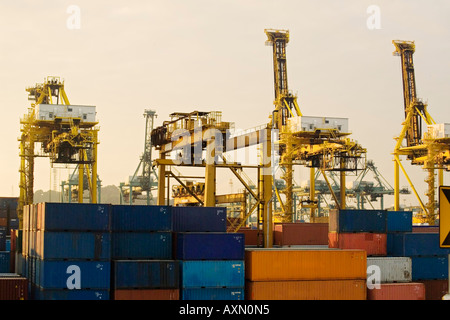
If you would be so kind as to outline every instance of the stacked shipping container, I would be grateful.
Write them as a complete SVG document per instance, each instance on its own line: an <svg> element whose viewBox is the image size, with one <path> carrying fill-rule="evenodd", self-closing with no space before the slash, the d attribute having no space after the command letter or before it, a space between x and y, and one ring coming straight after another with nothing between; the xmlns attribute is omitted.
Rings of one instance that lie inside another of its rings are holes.
<svg viewBox="0 0 450 320"><path fill-rule="evenodd" d="M172 259L172 215L171 208L167 206L121 205L113 205L111 211L112 261L112 291L114 300L179 300L179 262Z"/></svg>
<svg viewBox="0 0 450 320"><path fill-rule="evenodd" d="M273 238L274 240L274 245L282 246L303 245L321 245L328 246L328 223L276 223L274 226Z"/></svg>
<svg viewBox="0 0 450 320"><path fill-rule="evenodd" d="M226 208L212 207L173 207L174 254L176 259L180 262L181 279L180 288L180 299L185 300L244 300L244 264L245 236L241 233L226 233Z"/></svg>

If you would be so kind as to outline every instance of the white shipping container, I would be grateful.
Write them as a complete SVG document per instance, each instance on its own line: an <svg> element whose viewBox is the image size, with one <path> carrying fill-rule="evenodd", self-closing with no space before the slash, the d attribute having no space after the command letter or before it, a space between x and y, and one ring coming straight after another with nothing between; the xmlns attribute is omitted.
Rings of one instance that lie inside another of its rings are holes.
<svg viewBox="0 0 450 320"><path fill-rule="evenodd" d="M439 123L441 124L428 125L428 133L430 137L435 139L448 138L450 137L450 123Z"/></svg>
<svg viewBox="0 0 450 320"><path fill-rule="evenodd" d="M377 280L381 283L408 282L412 282L412 265L410 257L367 257L368 280ZM379 279L376 278L379 276Z"/></svg>
<svg viewBox="0 0 450 320"><path fill-rule="evenodd" d="M306 132L313 132L317 130L324 129L335 129L339 131L339 132L348 133L348 118L322 117L299 116L297 117L288 118L287 123L288 128L293 132L297 132L301 131Z"/></svg>
<svg viewBox="0 0 450 320"><path fill-rule="evenodd" d="M36 115L35 113L36 120L52 121L56 118L80 118L82 122L96 122L96 106L67 105L47 104L41 104L36 106Z"/></svg>

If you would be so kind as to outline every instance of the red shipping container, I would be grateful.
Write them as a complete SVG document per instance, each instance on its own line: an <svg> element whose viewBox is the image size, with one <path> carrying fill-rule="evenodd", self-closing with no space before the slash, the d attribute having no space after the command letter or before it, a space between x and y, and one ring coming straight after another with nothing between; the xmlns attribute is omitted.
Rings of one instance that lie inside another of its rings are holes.
<svg viewBox="0 0 450 320"><path fill-rule="evenodd" d="M448 285L449 283L448 279L435 279L433 280L420 280L416 281L425 285L425 300L442 300L442 297L448 293L449 289Z"/></svg>
<svg viewBox="0 0 450 320"><path fill-rule="evenodd" d="M179 300L179 289L115 289L114 292L114 300Z"/></svg>
<svg viewBox="0 0 450 320"><path fill-rule="evenodd" d="M350 249L359 249L367 251L367 256L387 256L387 234L383 233L367 233L363 232L359 233L346 233L328 232L329 248Z"/></svg>
<svg viewBox="0 0 450 320"><path fill-rule="evenodd" d="M28 300L28 282L27 278L16 275L6 275L0 277L0 300Z"/></svg>
<svg viewBox="0 0 450 320"><path fill-rule="evenodd" d="M254 246L258 245L258 237L259 238L259 244L262 244L262 233L263 232L256 229L252 229L243 227L236 232L239 233L243 233L245 238L245 245L248 246ZM260 232L261 233L261 237L259 237L258 236L258 232Z"/></svg>
<svg viewBox="0 0 450 320"><path fill-rule="evenodd" d="M297 245L328 245L328 223L278 223L274 225L274 244L282 246Z"/></svg>
<svg viewBox="0 0 450 320"><path fill-rule="evenodd" d="M439 233L439 226L413 226L412 228L412 232L417 233Z"/></svg>
<svg viewBox="0 0 450 320"><path fill-rule="evenodd" d="M423 283L413 282L408 283L386 283L380 284L380 289L367 289L367 300L425 300L425 286Z"/></svg>

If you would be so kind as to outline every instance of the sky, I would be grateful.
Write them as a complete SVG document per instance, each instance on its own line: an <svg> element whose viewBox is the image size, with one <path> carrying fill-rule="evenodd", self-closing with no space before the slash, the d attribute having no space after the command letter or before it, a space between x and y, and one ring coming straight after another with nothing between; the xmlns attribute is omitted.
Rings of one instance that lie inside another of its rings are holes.
<svg viewBox="0 0 450 320"><path fill-rule="evenodd" d="M349 118L350 137L367 149L367 158L373 161L384 177L393 185L394 166L392 153L404 119L400 58L392 56L394 39L416 41L416 52L414 56L418 96L428 103L428 110L437 123L450 123L448 111L450 72L450 3L445 0L340 0L244 0L149 0L145 1L20 0L16 1L0 1L0 85L2 108L0 171L0 196L19 196L19 151L20 121L30 105L25 88L41 82L48 76L58 76L64 79L66 92L71 104L96 105L99 128L98 172L103 186L118 184L134 173L143 150L145 122L143 115L144 109L154 109L157 114L156 125L161 125L172 112L209 111L222 111L222 120L236 123L235 128L246 129L267 123L274 107L272 48L265 46L265 28L289 29L290 41L287 48L287 62L289 89L298 94L298 102L303 115ZM59 189L60 181L67 179L70 170L52 170L48 158L38 158L35 165L35 190ZM405 159L404 164L420 195L424 198L426 173L419 167L412 166ZM229 192L229 178L219 173L217 188ZM299 171L295 176L297 183L309 179ZM406 179L401 174L401 186L408 186ZM408 204L416 204L415 197L408 197ZM393 204L393 197L388 197L384 202ZM444 174L444 185L448 180L448 173Z"/></svg>

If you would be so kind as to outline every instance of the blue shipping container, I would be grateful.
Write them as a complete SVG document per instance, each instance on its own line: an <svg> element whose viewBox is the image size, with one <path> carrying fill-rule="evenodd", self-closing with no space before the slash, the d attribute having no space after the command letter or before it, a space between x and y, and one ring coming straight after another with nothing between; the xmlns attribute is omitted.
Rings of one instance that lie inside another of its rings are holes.
<svg viewBox="0 0 450 320"><path fill-rule="evenodd" d="M418 256L442 256L450 254L450 249L444 249L439 247L439 233L390 233L388 239L387 247L390 251L387 255L398 256L405 256L409 257Z"/></svg>
<svg viewBox="0 0 450 320"><path fill-rule="evenodd" d="M245 235L241 233L192 232L187 232L185 233L176 233L176 259L187 260L243 260L245 252Z"/></svg>
<svg viewBox="0 0 450 320"><path fill-rule="evenodd" d="M4 227L0 226L0 251L6 251L6 227Z"/></svg>
<svg viewBox="0 0 450 320"><path fill-rule="evenodd" d="M39 203L37 206L37 226L40 230L53 231L110 231L110 205L106 204L62 203Z"/></svg>
<svg viewBox="0 0 450 320"><path fill-rule="evenodd" d="M330 214L329 221L330 231L341 232L343 233L348 232L363 232L386 233L387 215L386 210L330 210Z"/></svg>
<svg viewBox="0 0 450 320"><path fill-rule="evenodd" d="M0 273L10 273L10 254L12 253L5 251L0 251Z"/></svg>
<svg viewBox="0 0 450 320"><path fill-rule="evenodd" d="M81 259L104 260L109 260L111 257L111 233L107 232L103 233L87 232L64 232L42 231L37 231L37 244L36 257L43 259Z"/></svg>
<svg viewBox="0 0 450 320"><path fill-rule="evenodd" d="M71 290L66 289L62 290L54 289L45 289L34 287L36 288L32 288L32 295L34 300L110 300L110 294L109 290L79 290L75 289Z"/></svg>
<svg viewBox="0 0 450 320"><path fill-rule="evenodd" d="M185 288L181 290L181 300L244 300L245 296L244 293L244 288Z"/></svg>
<svg viewBox="0 0 450 320"><path fill-rule="evenodd" d="M433 257L411 257L412 269L412 281L421 280L447 279L448 279L448 256L437 256Z"/></svg>
<svg viewBox="0 0 450 320"><path fill-rule="evenodd" d="M151 259L168 260L172 259L172 232L111 232L112 240L112 250L111 255L112 259Z"/></svg>
<svg viewBox="0 0 450 320"><path fill-rule="evenodd" d="M172 207L173 231L176 232L226 232L226 207Z"/></svg>
<svg viewBox="0 0 450 320"><path fill-rule="evenodd" d="M245 283L245 272L244 261L238 260L208 260L198 261L192 260L194 261L180 261L181 265L181 288L219 287L244 287Z"/></svg>
<svg viewBox="0 0 450 320"><path fill-rule="evenodd" d="M172 231L172 216L171 207L167 206L127 205L113 205L111 208L111 227L113 232L118 231Z"/></svg>
<svg viewBox="0 0 450 320"><path fill-rule="evenodd" d="M70 289L79 287L79 289L110 289L110 281L111 263L108 261L94 261L72 260L43 260L37 259L36 264L36 278L34 283L38 286L45 289Z"/></svg>
<svg viewBox="0 0 450 320"><path fill-rule="evenodd" d="M174 260L115 260L113 263L113 283L114 289L137 288L141 289L148 288L179 288L179 262Z"/></svg>
<svg viewBox="0 0 450 320"><path fill-rule="evenodd" d="M387 232L412 232L412 211L388 211L386 212L387 216Z"/></svg>

